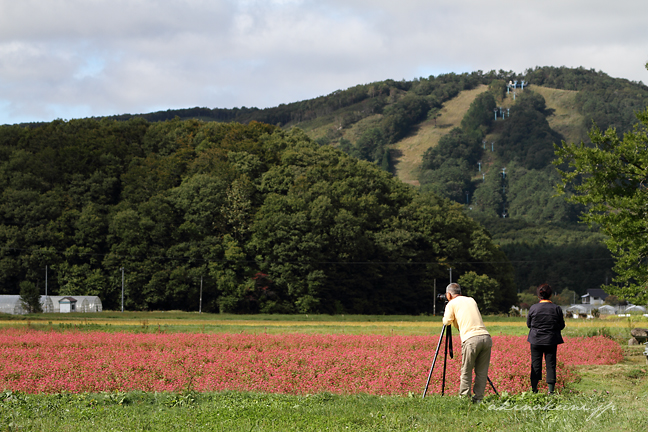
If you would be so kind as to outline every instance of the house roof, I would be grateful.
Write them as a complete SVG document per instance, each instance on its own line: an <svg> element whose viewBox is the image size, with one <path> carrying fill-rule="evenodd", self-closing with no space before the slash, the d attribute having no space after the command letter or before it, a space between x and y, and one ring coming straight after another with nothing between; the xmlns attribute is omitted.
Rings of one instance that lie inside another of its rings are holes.
<svg viewBox="0 0 648 432"><path fill-rule="evenodd" d="M58 302L60 303L64 301L69 301L70 303L75 302L76 304L77 300L75 298L71 297L64 297L60 299L59 300Z"/></svg>
<svg viewBox="0 0 648 432"><path fill-rule="evenodd" d="M598 297L604 300L608 297L608 294L602 289L588 289L588 294L592 297Z"/></svg>

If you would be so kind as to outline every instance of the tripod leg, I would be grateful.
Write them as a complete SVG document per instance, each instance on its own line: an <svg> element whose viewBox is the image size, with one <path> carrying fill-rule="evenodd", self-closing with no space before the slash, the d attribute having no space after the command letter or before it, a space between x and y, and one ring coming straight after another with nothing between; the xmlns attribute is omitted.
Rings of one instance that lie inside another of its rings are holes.
<svg viewBox="0 0 648 432"><path fill-rule="evenodd" d="M452 326L448 326L446 332L446 336L448 340L449 350L449 355L452 360L453 356L453 351L452 332Z"/></svg>
<svg viewBox="0 0 648 432"><path fill-rule="evenodd" d="M443 397L445 389L446 373L447 364L448 348L452 351L451 344L451 339L449 336L451 333L450 327L447 328L446 335L445 345L444 358L443 372L442 385L442 389L441 394Z"/></svg>
<svg viewBox="0 0 648 432"><path fill-rule="evenodd" d="M499 396L499 395L493 383L489 377L487 375L487 379L492 389L497 396Z"/></svg>
<svg viewBox="0 0 648 432"><path fill-rule="evenodd" d="M443 325L442 331L436 348L433 360L428 376L425 388L424 389L422 397L423 398L425 397L428 389L432 374L437 358L440 346L443 339L444 333L445 333L446 325Z"/></svg>

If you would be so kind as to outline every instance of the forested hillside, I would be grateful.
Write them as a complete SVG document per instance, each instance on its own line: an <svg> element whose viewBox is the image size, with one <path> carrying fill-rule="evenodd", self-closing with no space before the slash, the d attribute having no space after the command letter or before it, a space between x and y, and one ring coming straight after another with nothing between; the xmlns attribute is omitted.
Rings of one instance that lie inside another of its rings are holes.
<svg viewBox="0 0 648 432"><path fill-rule="evenodd" d="M81 128L98 129L97 142L134 142L141 149L117 163L111 152L96 156L110 167L108 178L78 180L61 167L53 176L64 176L75 185L81 180L96 198L110 191L116 198L102 204L112 209L103 211L103 221L127 203L137 211L157 193L181 187L194 171L184 171L203 160L201 142L217 124L182 121L189 119L251 125L275 137L296 127L303 131L299 142L311 140L311 151L328 156L334 148L369 164L346 158L350 176L362 177L352 170L381 168L386 183L390 173L407 176L403 180L420 186L418 194L401 185L399 191L449 205L438 196L456 203L451 214L462 213L485 227L513 265L517 292L546 281L559 291L570 289L580 295L611 280L613 260L595 226L590 229L578 222L583 208L554 195L559 176L554 165L554 145L564 141L589 143L587 132L594 123L603 129L613 126L620 136L638 122L633 112L648 106L648 88L644 84L613 78L595 70L547 67L537 67L522 74L499 71L439 75L407 81L385 81L360 85L313 99L265 109L249 108L221 109L197 108L136 115L124 114ZM2 128L3 142L12 143L1 149L6 182L15 182L26 176L16 151L27 151L49 161L49 146L69 138L58 138L59 128L72 136L75 122L25 126L36 129L30 132L18 126ZM367 308L375 299L338 300L334 294L318 291L313 311L410 311L404 303L397 306ZM250 185L241 186L228 155L214 166L234 172L215 189L229 191L225 198L235 203ZM236 256L257 265L226 270L222 274L277 271L271 264L261 264L257 250L246 245ZM315 282L301 281L309 286L326 286L336 272L355 274L355 269L345 269L337 265L303 271ZM239 202L256 217L270 217L258 198L277 191L254 186L253 200ZM264 169L247 174L252 184L281 164L266 157L260 156ZM244 310L245 301L233 300L235 306L226 306L227 294L217 293L211 307L223 310ZM382 268L371 267L373 272L367 286L389 281ZM266 304L293 304L290 308L275 306L266 310L308 310L297 305L298 293L289 300ZM287 214L305 212L307 204L275 204ZM338 212L345 208L328 189L321 192ZM237 239L250 230L228 225L227 235ZM249 244L261 250L271 246L256 236ZM170 307L168 298L137 307ZM292 282L274 276L273 283L288 289ZM39 189L29 182L19 190L28 190L33 198ZM165 201L175 216L184 211ZM57 202L63 199L48 191L44 196ZM40 141L26 149L14 143ZM326 247L329 259L341 251ZM67 274L59 264L59 280L63 281ZM85 145L79 145L79 155L89 153ZM318 279L317 271L325 271L327 279ZM250 218L256 230L264 224ZM293 272L292 267L282 264L280 269ZM335 178L325 178L321 181L336 184ZM381 304L390 304L383 292ZM241 286L239 278L229 286ZM241 142L249 143L250 138L241 136ZM305 236L314 226L300 232ZM156 209L161 203L146 205ZM147 284L146 276L137 283ZM17 273L8 280L19 280ZM103 244L104 251L114 246ZM443 277L441 269L434 276Z"/></svg>
<svg viewBox="0 0 648 432"><path fill-rule="evenodd" d="M488 92L479 95L466 113L460 128L453 129L423 155L420 178L423 190L430 190L464 204L469 215L485 225L514 265L518 290L524 290L546 280L560 291L570 289L581 295L589 289L611 281L613 260L596 228L588 229L578 223L583 207L567 203L564 198L556 196L555 186L561 182L553 163L555 145L566 139L552 125L569 134L569 139L590 142L586 133L595 123L603 127L614 127L620 135L632 128L637 122L633 112L648 104L648 90L644 85L610 78L600 73L562 68L543 68L526 72L526 88L506 89L505 82L492 81ZM549 107L541 93L552 96L552 103L561 97L573 105L559 104ZM557 110L560 117L553 119Z"/></svg>
<svg viewBox="0 0 648 432"><path fill-rule="evenodd" d="M0 292L14 295L21 281L35 284L44 292L45 269L47 265L50 295L99 295L107 309L120 307L122 267L126 283L126 308L132 310L198 309L201 280L203 288L203 311L237 312L418 314L431 312L434 279L447 284L449 267L486 312L506 311L515 300L512 266L480 225L465 215L462 206L433 194L415 190L372 163L358 160L330 146L319 146L298 128L287 132L273 126L252 121L247 125L178 119L153 123L137 117L124 122L112 119L57 121L36 127L0 126Z"/></svg>

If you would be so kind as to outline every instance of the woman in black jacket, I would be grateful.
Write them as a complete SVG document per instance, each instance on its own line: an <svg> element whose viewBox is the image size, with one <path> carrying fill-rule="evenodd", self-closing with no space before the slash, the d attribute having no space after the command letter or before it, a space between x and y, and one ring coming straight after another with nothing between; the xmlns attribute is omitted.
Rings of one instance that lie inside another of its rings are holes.
<svg viewBox="0 0 648 432"><path fill-rule="evenodd" d="M552 288L547 284L543 284L538 287L538 295L540 302L531 306L527 318L527 325L530 329L527 341L531 344L531 374L530 378L533 393L537 393L537 387L542 375L542 359L544 354L546 365L546 379L549 393L553 395L556 381L556 361L557 345L564 342L560 332L565 326L562 309L549 300L552 294Z"/></svg>

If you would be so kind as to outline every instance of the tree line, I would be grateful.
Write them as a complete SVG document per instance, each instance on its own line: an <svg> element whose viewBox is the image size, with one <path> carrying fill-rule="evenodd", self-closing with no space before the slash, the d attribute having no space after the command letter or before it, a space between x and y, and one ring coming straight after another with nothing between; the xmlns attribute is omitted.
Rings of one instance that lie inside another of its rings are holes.
<svg viewBox="0 0 648 432"><path fill-rule="evenodd" d="M330 146L320 146L299 129L288 131L264 123L221 123L178 119L153 123L137 117L126 121L110 119L59 120L34 127L0 126L0 288L4 294L15 293L25 281L44 292L44 268L48 266L50 295L98 295L107 310L120 307L122 267L125 275L125 308L132 310L197 310L202 282L203 310L215 312L420 314L432 312L434 279L447 284L449 267L487 312L505 311L516 301L512 267L481 225L464 215L462 206L428 192L421 193L397 180L374 164L358 160Z"/></svg>

